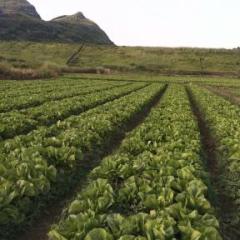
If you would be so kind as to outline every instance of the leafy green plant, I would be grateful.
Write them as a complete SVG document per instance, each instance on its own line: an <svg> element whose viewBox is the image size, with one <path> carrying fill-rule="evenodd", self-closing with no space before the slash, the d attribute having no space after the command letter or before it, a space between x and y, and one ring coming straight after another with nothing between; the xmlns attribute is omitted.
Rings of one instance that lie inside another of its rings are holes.
<svg viewBox="0 0 240 240"><path fill-rule="evenodd" d="M119 94L127 90L129 94L92 109L80 115L72 116L49 127L40 127L36 130L26 135L21 135L9 140L0 142L0 171L1 175L0 180L0 224L1 228L5 227L22 226L20 225L35 213L31 211L34 203L35 211L43 204L44 197L50 197L57 194L55 186L61 181L61 191L66 191L71 183L72 178L80 171L81 162L84 157L102 153L109 144L110 140L124 129L124 128L134 116L142 111L165 86L157 83L142 88L145 84L138 84L134 86L119 87L119 92L112 91L112 95ZM97 181L93 188L102 198L96 203L95 201L87 203L88 205L98 209L106 209L112 204L111 189L106 185L106 181ZM81 208L81 202L75 202L71 207L71 211L75 212ZM1 231L0 236L4 235L5 231ZM88 195L95 194L91 190ZM70 181L64 181L70 176ZM87 215L92 214L90 210ZM82 216L86 219L86 214ZM93 223L89 222L89 227ZM136 91L132 92L134 88Z"/></svg>
<svg viewBox="0 0 240 240"><path fill-rule="evenodd" d="M0 122L1 128L0 137L4 139L11 138L17 135L22 134L28 133L29 131L33 130L42 125L49 125L55 123L59 120L63 120L68 117L72 115L77 115L96 106L115 99L122 96L144 87L146 84L141 83L132 85L126 84L122 86L104 86L90 87L89 90L74 90L70 93L66 92L64 98L64 93L61 93L55 100L52 93L49 94L53 99L53 101L50 100L46 101L46 96L43 97L43 103L38 106L32 107L27 107L19 111L15 110L5 113L0 113ZM21 104L25 102L21 102L21 98L19 98L15 101ZM37 99L41 101L41 97ZM7 100L4 104L7 105ZM55 101L59 98L57 102Z"/></svg>
<svg viewBox="0 0 240 240"><path fill-rule="evenodd" d="M86 239L90 238L98 239L95 233L99 234L100 239L139 239L143 240L166 239L186 239L197 240L212 239L221 240L218 221L215 216L215 212L207 198L208 190L205 181L205 173L201 157L201 145L198 127L193 116L185 90L180 86L171 86L163 98L162 102L154 109L143 123L126 137L117 152L103 159L100 165L91 171L89 178L89 184L80 192L76 198L67 208L59 223L53 226L49 234L50 240L71 239Z"/></svg>
<svg viewBox="0 0 240 240"><path fill-rule="evenodd" d="M228 208L229 213L225 213L226 219L223 218L222 220L229 230L225 231L226 233L231 235L231 227L237 229L240 223L240 194L239 190L240 184L239 182L240 172L240 110L239 106L233 104L223 98L216 95L205 89L193 86L191 88L193 94L196 99L212 133L216 140L216 152L218 156L218 161L219 175L217 183L219 185L220 191L218 194L227 199L230 199L232 208Z"/></svg>

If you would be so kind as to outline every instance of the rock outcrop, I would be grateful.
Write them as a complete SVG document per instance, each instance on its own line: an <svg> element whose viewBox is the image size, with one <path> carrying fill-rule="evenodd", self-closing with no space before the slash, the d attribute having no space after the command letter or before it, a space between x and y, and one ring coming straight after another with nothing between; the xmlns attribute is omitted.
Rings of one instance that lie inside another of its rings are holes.
<svg viewBox="0 0 240 240"><path fill-rule="evenodd" d="M40 17L36 10L34 6L27 1L25 0L0 0L0 13L3 15L23 15L33 17L39 19L40 19Z"/></svg>

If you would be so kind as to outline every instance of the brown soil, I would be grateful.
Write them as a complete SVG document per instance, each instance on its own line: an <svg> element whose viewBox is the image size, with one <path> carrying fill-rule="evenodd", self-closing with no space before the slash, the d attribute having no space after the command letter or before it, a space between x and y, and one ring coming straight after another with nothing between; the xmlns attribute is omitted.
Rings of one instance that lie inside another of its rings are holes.
<svg viewBox="0 0 240 240"><path fill-rule="evenodd" d="M205 86L205 88L218 95L223 97L234 104L240 105L240 97L235 95L230 91L228 91L230 90L223 87L217 87L209 86Z"/></svg>
<svg viewBox="0 0 240 240"><path fill-rule="evenodd" d="M240 240L239 232L235 230L229 224L232 219L231 219L237 209L232 199L231 200L223 190L221 186L221 175L224 174L222 170L219 165L219 160L217 155L216 146L217 144L209 128L204 116L199 107L196 100L193 95L190 89L187 86L186 89L188 95L192 110L197 120L201 136L202 146L206 161L208 170L210 174L210 181L211 183L209 187L213 187L215 198L212 204L215 205L220 221L221 229L220 229L224 240Z"/></svg>
<svg viewBox="0 0 240 240"><path fill-rule="evenodd" d="M93 155L86 157L84 161L81 162L81 171L82 175L78 177L78 181L73 188L73 185L67 194L60 200L56 200L52 202L53 203L45 207L41 214L34 222L32 226L25 230L24 234L22 234L16 239L21 240L48 240L47 234L52 224L58 221L64 208L74 197L82 188L87 182L86 178L88 174L94 167L98 165L101 159L111 154L118 148L125 137L127 133L131 131L143 122L150 112L152 108L156 106L167 89L167 84L164 89L157 93L150 103L148 104L128 122L122 130L117 134L110 139L105 147L105 151L101 155L97 154L93 158Z"/></svg>

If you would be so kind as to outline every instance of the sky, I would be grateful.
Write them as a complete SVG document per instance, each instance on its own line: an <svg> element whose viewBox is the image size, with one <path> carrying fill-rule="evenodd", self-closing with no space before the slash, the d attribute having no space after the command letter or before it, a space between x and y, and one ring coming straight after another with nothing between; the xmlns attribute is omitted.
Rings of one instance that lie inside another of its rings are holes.
<svg viewBox="0 0 240 240"><path fill-rule="evenodd" d="M96 22L108 35L113 42L118 45L131 46L152 46L175 47L202 47L225 48L234 48L240 46L240 16L239 12L240 8L240 0L28 0L34 5L41 16L45 20L49 20L57 16L73 14L79 11L84 13L86 17Z"/></svg>

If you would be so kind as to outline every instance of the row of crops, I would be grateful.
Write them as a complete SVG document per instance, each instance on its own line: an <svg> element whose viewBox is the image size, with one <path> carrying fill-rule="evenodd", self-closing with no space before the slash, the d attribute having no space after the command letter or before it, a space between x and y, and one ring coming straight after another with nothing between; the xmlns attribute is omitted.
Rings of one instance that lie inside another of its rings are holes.
<svg viewBox="0 0 240 240"><path fill-rule="evenodd" d="M57 81L38 81L6 82L0 83L0 143L0 239L13 239L12 233L17 232L34 218L38 217L38 211L47 208L49 202L60 201L74 184L83 184L77 180L88 167L89 174L84 185L64 209L60 219L50 229L48 235L50 240L70 240L74 239L99 240L162 240L166 239L201 240L234 240L240 238L239 228L240 224L240 166L240 111L239 107L201 87L189 84L187 93L185 86L178 84L150 83L145 82L84 80L75 78L68 78ZM191 103L202 112L204 120L216 142L216 152L218 160L218 174L217 183L212 183L208 170L197 119L193 112ZM137 125L139 116L143 116L153 103L160 99L159 103L155 106L141 124ZM116 139L134 127L126 136L120 146L112 153ZM222 205L217 202L227 200L227 204ZM226 213L222 215L221 206ZM192 96L194 102L190 99L188 93Z"/></svg>
<svg viewBox="0 0 240 240"><path fill-rule="evenodd" d="M0 142L0 149L1 193L0 204L1 208L0 225L4 226L7 230L14 225L19 225L30 218L33 213L32 208L36 209L42 205L42 198L56 194L56 191L63 191L68 189L72 179L76 173L80 171L79 166L85 159L85 155L98 154L104 150L114 136L119 133L134 115L142 110L165 87L157 84L148 86L146 84L139 89L139 85L133 87L129 85L122 95L122 88L117 88L122 97L104 104L90 110L77 116L72 116L49 127L40 127L36 130L26 135L20 135L10 140ZM105 98L107 95L103 93L101 98ZM111 95L115 96L114 90ZM61 189L58 189L59 185Z"/></svg>
<svg viewBox="0 0 240 240"><path fill-rule="evenodd" d="M94 87L93 86L94 83L88 83L88 84L80 82L81 83L71 86L66 86L68 87L63 86L56 88L58 89L57 93L55 90L55 86L49 87L44 91L43 89L38 90L34 89L32 92L29 90L26 95L26 90L22 90L14 91L13 93L9 92L0 94L0 96L2 99L0 106L0 112L7 112L13 110L19 110L36 106L43 104L44 102L60 100L73 97L80 95L87 94L95 91L99 91L107 89L111 89L111 87L117 86L126 85L126 83L118 84L117 83L107 84L106 83L98 84ZM31 94L31 97L28 95Z"/></svg>
<svg viewBox="0 0 240 240"><path fill-rule="evenodd" d="M159 106L155 108L141 126L132 132L124 141L116 153L104 159L101 164L92 171L89 177L89 184L78 195L65 211L63 218L49 233L50 239L56 240L71 239L98 239L126 239L221 239L219 232L219 223L214 215L214 211L207 198L206 174L202 163L200 138L198 128L193 116L184 87L174 86L168 90Z"/></svg>
<svg viewBox="0 0 240 240"><path fill-rule="evenodd" d="M0 138L4 139L11 138L17 135L21 134L25 134L34 129L40 126L45 125L50 125L55 123L59 120L62 120L70 116L79 114L82 112L107 102L121 97L146 86L146 84L143 83L139 84L126 84L122 86L108 87L104 86L104 88L97 86L98 87L93 87L89 90L83 90L78 96L67 98L57 101L49 101L39 106L31 108L27 108L19 111L13 111L6 113L0 114ZM99 88L102 89L100 92Z"/></svg>
<svg viewBox="0 0 240 240"><path fill-rule="evenodd" d="M216 151L218 155L218 164L220 169L219 180L220 188L222 199L230 198L232 205L230 207L228 203L224 204L227 205L224 210L224 224L227 224L226 228L230 227L230 231L235 232L237 231L236 235L240 236L239 224L240 224L240 175L240 110L239 106L231 104L230 102L205 90L194 87L193 86L192 91L195 98L198 102L199 106L206 118L208 125L216 140L217 147Z"/></svg>

